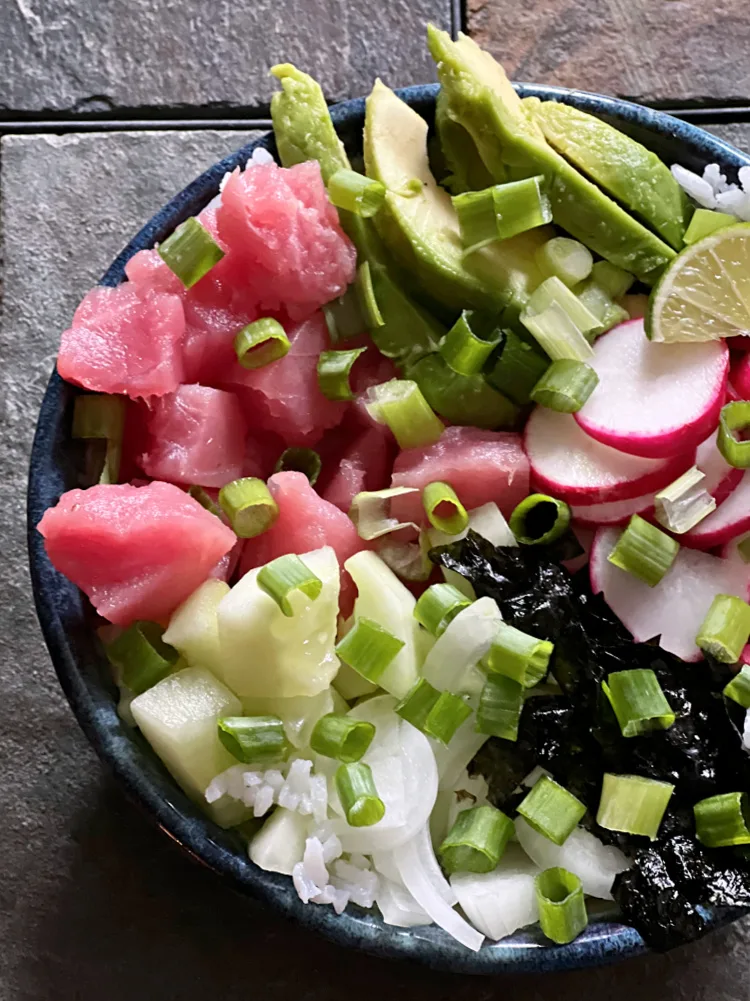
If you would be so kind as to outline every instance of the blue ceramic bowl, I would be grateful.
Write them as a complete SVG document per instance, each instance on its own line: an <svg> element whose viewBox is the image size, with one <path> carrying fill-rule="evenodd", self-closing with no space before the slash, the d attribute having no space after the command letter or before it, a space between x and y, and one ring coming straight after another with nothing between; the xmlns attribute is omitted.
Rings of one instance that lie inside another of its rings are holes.
<svg viewBox="0 0 750 1001"><path fill-rule="evenodd" d="M249 861L239 837L214 825L184 796L140 735L122 723L116 712L116 690L92 628L92 611L82 593L51 566L35 526L64 491L76 485L76 452L70 437L72 402L77 391L54 373L41 407L31 459L28 501L29 550L34 594L39 619L60 683L85 734L129 794L172 839L239 890L250 894L341 944L386 957L417 960L435 968L469 973L540 972L605 964L644 952L646 947L637 932L619 922L615 912L601 914L575 942L563 947L549 947L536 930L522 931L496 944L487 943L478 954L467 951L437 927L402 929L384 925L378 916L352 906L340 917L330 907L302 905L288 877L262 871ZM729 145L691 125L655 111L615 99L556 88L519 85L521 95L560 100L606 119L661 155L668 163L677 162L695 170L716 161L733 181L740 166L750 165L750 159ZM138 251L164 239L181 221L197 213L217 192L223 173L243 164L257 145L275 152L273 135L269 133L214 165L159 211L115 260L101 281L112 287L123 280L125 262ZM364 99L343 102L332 109L333 120L351 156L361 155ZM411 87L400 92L402 97L428 120L433 117L437 85ZM722 923L722 915L714 915L715 925Z"/></svg>

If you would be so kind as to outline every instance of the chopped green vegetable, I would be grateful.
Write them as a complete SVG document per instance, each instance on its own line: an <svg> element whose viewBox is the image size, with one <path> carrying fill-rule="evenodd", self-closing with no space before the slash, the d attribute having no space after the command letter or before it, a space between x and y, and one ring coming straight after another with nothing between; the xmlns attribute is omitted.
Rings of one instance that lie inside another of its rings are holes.
<svg viewBox="0 0 750 1001"><path fill-rule="evenodd" d="M317 599L321 593L323 585L319 577L312 572L297 555L287 554L273 560L261 568L257 577L257 585L275 600L284 615L291 618L295 613L290 601L290 595L299 590L312 601Z"/></svg>
<svg viewBox="0 0 750 1001"><path fill-rule="evenodd" d="M127 402L123 396L101 394L83 394L75 398L72 428L72 437L76 439L103 440L107 442L102 469L99 480L100 484L113 484L118 482Z"/></svg>
<svg viewBox="0 0 750 1001"><path fill-rule="evenodd" d="M375 725L370 722L354 719L345 715L329 714L320 718L315 725L310 738L310 747L315 752L345 763L352 763L360 760L371 744L376 732Z"/></svg>
<svg viewBox="0 0 750 1001"><path fill-rule="evenodd" d="M418 384L425 398L434 411L451 423L491 429L516 427L520 414L518 407L498 391L480 374L464 376L454 372L439 353L432 353L423 357L408 368L406 374Z"/></svg>
<svg viewBox="0 0 750 1001"><path fill-rule="evenodd" d="M359 357L367 350L364 346L356 349L327 351L321 352L317 365L318 382L320 390L327 399L335 401L346 401L354 398L354 393L350 384L350 376L352 368Z"/></svg>
<svg viewBox="0 0 750 1001"><path fill-rule="evenodd" d="M588 918L581 880L578 876L560 867L553 867L545 870L535 878L535 887L541 930L547 938L559 945L569 944L587 927Z"/></svg>
<svg viewBox="0 0 750 1001"><path fill-rule="evenodd" d="M624 295L630 288L635 280L635 275L618 267L608 261L602 260L594 263L592 269L591 276L594 282L607 293L613 299L617 299Z"/></svg>
<svg viewBox="0 0 750 1001"><path fill-rule="evenodd" d="M362 491L354 496L348 514L356 527L360 538L370 541L403 528L418 529L414 522L400 522L390 516L390 501L396 497L418 492L417 488L405 487L393 487L375 491Z"/></svg>
<svg viewBox="0 0 750 1001"><path fill-rule="evenodd" d="M547 673L550 659L554 646L551 642L534 637L506 623L502 622L484 662L488 671L504 675L526 688L533 687L542 680Z"/></svg>
<svg viewBox="0 0 750 1001"><path fill-rule="evenodd" d="M602 688L613 709L624 737L634 737L651 730L668 728L675 722L675 715L665 696L654 671L650 669L634 669L611 673L606 682L602 680Z"/></svg>
<svg viewBox="0 0 750 1001"><path fill-rule="evenodd" d="M469 520L468 513L453 489L449 484L437 481L428 484L424 487L422 496L423 506L431 525L436 529L448 535L458 535L467 528Z"/></svg>
<svg viewBox="0 0 750 1001"><path fill-rule="evenodd" d="M439 846L437 853L443 870L449 875L458 872L469 872L482 873L489 872L496 868L514 831L513 823L503 812L488 804L484 804L460 812L448 834Z"/></svg>
<svg viewBox="0 0 750 1001"><path fill-rule="evenodd" d="M234 344L237 359L242 367L251 370L263 367L285 356L290 348L290 342L283 327L278 320L269 317L256 320L240 330L235 337Z"/></svg>
<svg viewBox="0 0 750 1001"><path fill-rule="evenodd" d="M226 749L238 760L245 763L263 764L286 760L291 749L286 737L282 720L278 716L266 715L247 717L236 716L219 718L217 722L219 739Z"/></svg>
<svg viewBox="0 0 750 1001"><path fill-rule="evenodd" d="M531 494L518 504L512 513L509 522L510 528L517 541L523 545L544 545L553 542L562 536L568 529L571 515L569 506L564 502L543 494Z"/></svg>
<svg viewBox="0 0 750 1001"><path fill-rule="evenodd" d="M702 800L694 805L694 811L697 839L710 848L716 848L750 844L750 803L746 792L731 792L724 794L716 795Z"/></svg>
<svg viewBox="0 0 750 1001"><path fill-rule="evenodd" d="M599 383L597 372L584 362L568 359L559 359L552 363L534 387L530 395L533 401L554 411L561 413L574 413L581 409Z"/></svg>
<svg viewBox="0 0 750 1001"><path fill-rule="evenodd" d="M537 253L536 258L542 272L547 277L557 277L566 285L571 288L588 277L592 273L593 257L588 248L578 241L565 237L555 237L545 243Z"/></svg>
<svg viewBox="0 0 750 1001"><path fill-rule="evenodd" d="M376 622L366 617L358 617L354 625L336 646L336 654L340 659L365 679L374 683L378 682L385 671L404 646L404 641L397 638Z"/></svg>
<svg viewBox="0 0 750 1001"><path fill-rule="evenodd" d="M162 637L165 631L158 623L147 621L136 621L105 646L105 651L110 662L120 669L122 683L138 696L156 684L169 674L178 658L178 653L174 648L163 642Z"/></svg>
<svg viewBox="0 0 750 1001"><path fill-rule="evenodd" d="M258 478L248 477L232 481L224 486L219 493L219 504L229 519L233 530L239 538L251 538L261 534L269 528L277 519L279 510L265 483Z"/></svg>
<svg viewBox="0 0 750 1001"><path fill-rule="evenodd" d="M676 541L638 515L633 515L608 558L609 562L653 587L659 583L672 565L680 548Z"/></svg>
<svg viewBox="0 0 750 1001"><path fill-rule="evenodd" d="M477 711L477 732L513 741L517 741L521 715L524 703L524 689L521 684L500 673L490 673L482 688Z"/></svg>
<svg viewBox="0 0 750 1001"><path fill-rule="evenodd" d="M414 608L414 616L417 620L429 633L437 638L442 634L453 619L464 609L472 604L471 600L451 584L442 583L432 585L423 592L418 599Z"/></svg>
<svg viewBox="0 0 750 1001"><path fill-rule="evenodd" d="M537 781L519 805L518 812L532 828L557 845L562 845L567 839L583 817L586 811L585 805L566 789L546 775L542 775Z"/></svg>
<svg viewBox="0 0 750 1001"><path fill-rule="evenodd" d="M718 230L736 224L737 220L734 216L721 212L697 207L684 234L683 241L686 246L696 243L705 237Z"/></svg>
<svg viewBox="0 0 750 1001"><path fill-rule="evenodd" d="M735 468L750 468L750 440L738 440L733 432L749 430L750 426L750 402L742 401L734 401L725 405L720 412L719 429L717 443L719 450L727 462Z"/></svg>
<svg viewBox="0 0 750 1001"><path fill-rule="evenodd" d="M168 267L179 279L186 288L190 288L209 272L224 256L224 252L197 218L191 217L177 227L173 233L162 243L157 248L159 255Z"/></svg>
<svg viewBox="0 0 750 1001"><path fill-rule="evenodd" d="M500 342L501 333L494 323L483 323L474 311L463 310L457 321L444 337L440 346L440 353L453 371L460 375L471 376L481 372L487 359Z"/></svg>
<svg viewBox="0 0 750 1001"><path fill-rule="evenodd" d="M738 661L741 653L750 636L750 604L735 596L720 594L715 596L696 638L696 643L699 648L722 663L732 664Z"/></svg>
<svg viewBox="0 0 750 1001"><path fill-rule="evenodd" d="M541 177L530 177L525 179L496 185L481 191L467 192L453 197L452 202L458 218L463 246L466 254L471 254L498 240L505 240L550 222L552 218L548 198L542 190Z"/></svg>
<svg viewBox="0 0 750 1001"><path fill-rule="evenodd" d="M328 179L327 188L329 199L337 208L346 210L363 218L369 218L376 214L382 206L386 195L386 189L384 185L348 168L340 168Z"/></svg>
<svg viewBox="0 0 750 1001"><path fill-rule="evenodd" d="M371 826L379 822L385 814L385 806L377 793L370 766L361 762L340 764L335 774L335 785L349 825L353 827Z"/></svg>
<svg viewBox="0 0 750 1001"><path fill-rule="evenodd" d="M367 330L368 325L362 310L359 292L355 284L346 289L344 295L329 302L322 307L331 342L335 345L361 334Z"/></svg>
<svg viewBox="0 0 750 1001"><path fill-rule="evenodd" d="M512 330L505 330L503 344L500 355L491 371L487 375L487 380L492 386L519 406L523 406L531 402L531 392L550 365L550 358L522 339Z"/></svg>
<svg viewBox="0 0 750 1001"><path fill-rule="evenodd" d="M319 453L312 449L303 447L293 446L282 452L274 467L274 473L290 471L296 471L304 473L307 477L311 486L315 485L322 469L322 461Z"/></svg>
<svg viewBox="0 0 750 1001"><path fill-rule="evenodd" d="M620 775L605 773L603 777L602 791L596 821L602 827L609 830L648 837L652 840L656 839L661 822L675 787L670 783L633 775Z"/></svg>
<svg viewBox="0 0 750 1001"><path fill-rule="evenodd" d="M715 510L717 502L704 486L705 474L694 466L672 483L655 495L655 519L670 531L676 534L684 534Z"/></svg>
<svg viewBox="0 0 750 1001"><path fill-rule="evenodd" d="M420 678L408 693L395 707L394 711L400 716L421 731L447 745L459 727L471 714L471 709L463 699L449 692L442 692L435 688L424 678Z"/></svg>
<svg viewBox="0 0 750 1001"><path fill-rule="evenodd" d="M727 684L723 690L724 696L733 700L745 709L750 709L750 666L743 664L738 674Z"/></svg>
<svg viewBox="0 0 750 1001"><path fill-rule="evenodd" d="M432 444L440 438L444 429L444 425L429 406L416 382L409 380L394 379L368 389L365 399L368 412L373 419L389 426L400 448L417 448Z"/></svg>

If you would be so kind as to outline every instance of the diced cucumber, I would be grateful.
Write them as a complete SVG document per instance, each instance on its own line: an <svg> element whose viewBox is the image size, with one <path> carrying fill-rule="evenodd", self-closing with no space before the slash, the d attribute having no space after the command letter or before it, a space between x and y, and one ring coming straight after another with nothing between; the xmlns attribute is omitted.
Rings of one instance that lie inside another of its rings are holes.
<svg viewBox="0 0 750 1001"><path fill-rule="evenodd" d="M249 844L248 853L251 860L262 869L291 876L294 865L302 860L308 831L308 818L279 806L265 822Z"/></svg>
<svg viewBox="0 0 750 1001"><path fill-rule="evenodd" d="M225 582L215 579L209 579L199 586L187 600L172 614L168 627L163 636L164 641L177 649L190 666L202 666L217 674L221 660L218 629L217 608L221 600L229 593L230 589Z"/></svg>
<svg viewBox="0 0 750 1001"><path fill-rule="evenodd" d="M378 686L368 681L346 664L342 662L333 683L336 689L345 700L353 700L375 692Z"/></svg>

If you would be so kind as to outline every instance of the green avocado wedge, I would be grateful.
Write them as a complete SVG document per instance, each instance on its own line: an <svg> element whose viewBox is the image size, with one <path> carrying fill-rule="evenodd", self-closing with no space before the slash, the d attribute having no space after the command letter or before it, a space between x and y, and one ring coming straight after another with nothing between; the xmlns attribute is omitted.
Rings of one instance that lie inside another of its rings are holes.
<svg viewBox="0 0 750 1001"><path fill-rule="evenodd" d="M492 387L482 375L478 374L469 376L461 375L452 370L438 352L425 356L407 369L406 376L418 384L426 400L435 412L453 424L468 425L491 430L502 428L512 428L517 424L521 409Z"/></svg>
<svg viewBox="0 0 750 1001"><path fill-rule="evenodd" d="M684 235L692 213L689 201L667 167L656 155L628 136L592 115L556 101L540 101L532 98L522 102L533 121L539 125L548 143L572 164L642 220L676 250L682 250Z"/></svg>
<svg viewBox="0 0 750 1001"><path fill-rule="evenodd" d="M457 216L448 193L438 186L430 170L427 149L428 124L422 117L378 79L366 103L364 149L367 174L386 185L387 191L385 205L373 219L383 242L402 267L415 277L429 298L457 311L471 306L495 313L513 301L524 302L542 278L534 257L536 251L553 233L550 227L540 227L508 240L498 241L468 256L464 256Z"/></svg>
<svg viewBox="0 0 750 1001"><path fill-rule="evenodd" d="M675 255L671 247L633 218L548 144L538 124L530 118L500 65L467 36L461 34L455 43L447 33L429 25L428 42L447 101L448 113L470 133L486 166L498 181L525 176L544 175L554 221L572 236L606 259L651 284Z"/></svg>
<svg viewBox="0 0 750 1001"><path fill-rule="evenodd" d="M480 191L497 183L485 166L472 138L462 125L450 116L445 95L441 90L436 98L435 128L445 162L449 171L449 176L441 182L455 195L471 191Z"/></svg>

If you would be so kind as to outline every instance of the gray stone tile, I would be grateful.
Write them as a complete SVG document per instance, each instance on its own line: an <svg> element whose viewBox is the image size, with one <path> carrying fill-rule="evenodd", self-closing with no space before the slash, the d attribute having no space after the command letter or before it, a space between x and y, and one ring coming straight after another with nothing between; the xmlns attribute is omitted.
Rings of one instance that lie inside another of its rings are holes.
<svg viewBox="0 0 750 1001"><path fill-rule="evenodd" d="M731 123L727 124L706 126L706 130L712 133L746 153L750 153L750 123Z"/></svg>
<svg viewBox="0 0 750 1001"><path fill-rule="evenodd" d="M269 101L273 86L267 71L276 62L293 61L319 79L329 99L338 100L367 92L378 74L393 87L435 79L425 42L425 24L431 20L445 28L451 27L450 0L287 0L255 0L251 2L190 0L96 0L5 0L0 6L0 108L33 111L113 111L124 108L203 107L212 104L253 109Z"/></svg>

